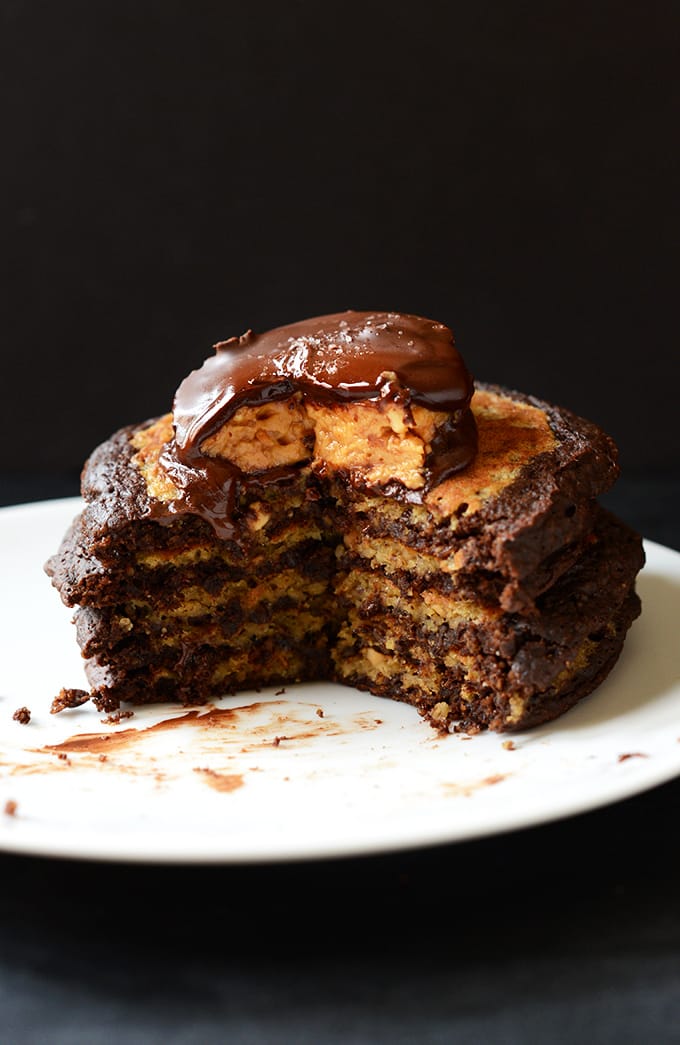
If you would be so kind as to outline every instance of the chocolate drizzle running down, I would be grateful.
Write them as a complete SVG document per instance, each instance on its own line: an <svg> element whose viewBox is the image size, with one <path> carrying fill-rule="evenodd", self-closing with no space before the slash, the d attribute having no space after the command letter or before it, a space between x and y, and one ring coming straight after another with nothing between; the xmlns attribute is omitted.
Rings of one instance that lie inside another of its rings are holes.
<svg viewBox="0 0 680 1045"><path fill-rule="evenodd" d="M216 344L216 354L184 380L176 393L173 412L175 436L160 458L183 496L170 510L196 512L209 520L221 536L233 536L232 516L239 485L249 481L276 482L289 478L300 465L287 466L247 476L230 461L203 454L201 446L243 406L253 407L298 396L316 403L337 404L366 401L395 402L408 406L415 404L450 415L439 429L426 465L428 487L469 465L476 452L476 429L470 406L474 383L447 327L429 319L396 313L348 311L301 321L260 335L248 333ZM399 496L398 483L391 483L385 494Z"/></svg>

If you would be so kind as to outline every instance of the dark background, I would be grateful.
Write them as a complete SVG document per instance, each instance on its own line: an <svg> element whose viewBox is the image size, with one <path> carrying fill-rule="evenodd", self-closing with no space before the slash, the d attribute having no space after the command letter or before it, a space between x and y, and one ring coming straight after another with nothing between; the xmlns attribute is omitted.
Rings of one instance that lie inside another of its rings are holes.
<svg viewBox="0 0 680 1045"><path fill-rule="evenodd" d="M0 504L75 493L81 464L94 445L119 426L168 410L174 388L220 338L346 307L412 310L447 322L475 375L552 399L599 421L620 443L624 473L608 502L646 536L680 549L677 323L679 9L677 3L553 3L471 0L467 3L271 3L0 0L0 89L3 105L0 175L1 352ZM0 854L0 1036L4 1042L148 1045L234 1043L530 1045L675 1045L680 1039L680 780L607 808L522 832L410 853L269 867L164 867L104 864Z"/></svg>
<svg viewBox="0 0 680 1045"><path fill-rule="evenodd" d="M414 311L450 324L473 374L565 404L601 423L619 442L628 473L667 470L677 459L677 359L678 7L670 3L316 3L115 2L3 0L0 39L5 116L0 174L3 362L1 470L75 476L90 448L121 425L166 411L178 382L224 337L346 307Z"/></svg>

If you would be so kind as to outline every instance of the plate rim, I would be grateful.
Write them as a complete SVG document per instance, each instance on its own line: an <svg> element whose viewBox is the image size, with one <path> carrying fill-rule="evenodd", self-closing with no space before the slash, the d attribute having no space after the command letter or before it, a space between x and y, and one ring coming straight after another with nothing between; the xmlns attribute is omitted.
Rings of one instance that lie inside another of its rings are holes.
<svg viewBox="0 0 680 1045"><path fill-rule="evenodd" d="M540 827L590 813L628 800L672 781L680 775L680 743L665 759L659 755L625 778L619 775L590 794L580 793L576 801L560 803L557 808L546 805L539 813L533 808L508 811L482 820L480 824L453 832L449 820L437 832L429 828L420 835L397 830L370 842L360 836L353 844L345 839L337 844L325 840L303 846L298 843L289 848L279 847L275 850L249 845L235 849L215 844L214 837L203 839L204 843L188 851L182 845L183 834L176 835L172 845L163 832L155 837L165 842L164 846L141 847L133 843L133 836L120 833L112 836L113 848L106 845L106 832L91 834L74 845L74 836L69 836L67 846L59 848L48 831L42 841L31 835L22 837L14 830L11 817L5 818L4 829L0 833L0 853L116 863L196 865L205 864L268 864L376 856L464 843ZM60 524L68 525L67 512L77 512L84 502L77 496L42 500L0 507L0 520L28 513L64 513ZM680 578L680 551L645 538L644 543L647 559L641 575L669 556Z"/></svg>

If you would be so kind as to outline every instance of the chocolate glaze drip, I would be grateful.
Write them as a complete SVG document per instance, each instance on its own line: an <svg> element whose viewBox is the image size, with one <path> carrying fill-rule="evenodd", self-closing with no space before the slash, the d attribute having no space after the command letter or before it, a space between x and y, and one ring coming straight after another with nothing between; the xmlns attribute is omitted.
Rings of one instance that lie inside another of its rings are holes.
<svg viewBox="0 0 680 1045"><path fill-rule="evenodd" d="M251 333L216 344L216 353L181 383L174 401L175 438L160 459L182 491L184 504L175 506L174 511L188 510L202 514L223 536L233 536L232 516L238 486L249 479L232 463L202 454L201 444L227 422L241 406L255 406L300 395L313 401L335 403L370 400L418 404L450 415L439 429L428 463L428 486L438 482L469 464L476 451L476 427L469 407L474 385L447 326L425 318L395 313L349 311L310 319L257 335ZM284 480L296 470L295 466L253 476L258 483ZM398 484L390 484L389 496L398 495Z"/></svg>

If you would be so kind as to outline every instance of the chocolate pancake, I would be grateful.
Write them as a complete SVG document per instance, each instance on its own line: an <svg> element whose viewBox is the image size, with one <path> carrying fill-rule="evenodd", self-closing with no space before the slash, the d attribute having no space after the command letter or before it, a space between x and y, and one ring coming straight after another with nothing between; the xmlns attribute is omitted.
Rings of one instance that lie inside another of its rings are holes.
<svg viewBox="0 0 680 1045"><path fill-rule="evenodd" d="M518 729L551 719L593 689L612 667L639 606L633 583L642 563L641 539L598 507L596 499L617 478L616 448L599 428L565 410L495 386L474 385L446 327L431 321L392 313L344 313L218 344L215 356L180 385L172 414L120 431L95 451L84 468L82 490L87 505L46 567L65 603L76 608L77 633L97 707L111 711L121 704L174 700L195 704L239 689L311 679L332 679L411 703L439 729Z"/></svg>

